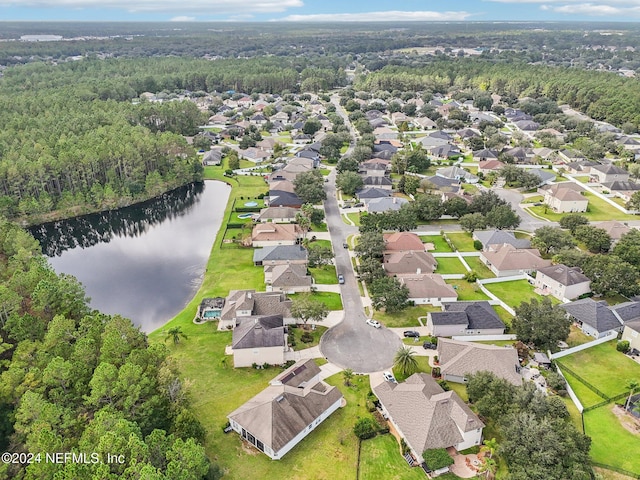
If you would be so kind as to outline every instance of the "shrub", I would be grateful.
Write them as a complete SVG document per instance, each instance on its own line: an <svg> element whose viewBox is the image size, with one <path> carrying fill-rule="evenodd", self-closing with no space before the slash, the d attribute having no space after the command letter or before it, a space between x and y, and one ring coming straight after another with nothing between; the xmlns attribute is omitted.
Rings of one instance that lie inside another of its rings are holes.
<svg viewBox="0 0 640 480"><path fill-rule="evenodd" d="M437 470L451 465L455 462L443 447L438 449L431 449L427 450L423 453L423 457L428 467L432 470Z"/></svg>
<svg viewBox="0 0 640 480"><path fill-rule="evenodd" d="M618 342L616 347L619 352L625 353L629 351L630 347L630 342L626 340L624 340Z"/></svg>
<svg viewBox="0 0 640 480"><path fill-rule="evenodd" d="M474 240L473 245L475 249L479 251L482 250L483 246L481 241L479 240Z"/></svg>
<svg viewBox="0 0 640 480"><path fill-rule="evenodd" d="M444 391L448 391L451 389L445 380L440 380L436 383L438 383Z"/></svg>
<svg viewBox="0 0 640 480"><path fill-rule="evenodd" d="M564 379L561 375L557 373L552 371L547 374L546 379L547 383L551 389L557 392L561 391L566 389L566 383Z"/></svg>
<svg viewBox="0 0 640 480"><path fill-rule="evenodd" d="M262 364L262 369L268 369L270 366L271 365L267 362L266 362Z"/></svg>
<svg viewBox="0 0 640 480"><path fill-rule="evenodd" d="M439 378L441 375L441 371L440 367L433 367L432 370L432 377L437 378Z"/></svg>
<svg viewBox="0 0 640 480"><path fill-rule="evenodd" d="M476 282L476 281L478 277L476 272L472 270L465 273L464 278L467 282L472 283Z"/></svg>
<svg viewBox="0 0 640 480"><path fill-rule="evenodd" d="M301 341L304 343L309 343L313 342L314 339L312 334L311 332L305 331L301 336Z"/></svg>
<svg viewBox="0 0 640 480"><path fill-rule="evenodd" d="M356 423L354 427L354 434L361 440L362 440L374 437L376 434L377 427L376 423L373 418L369 417L359 418Z"/></svg>

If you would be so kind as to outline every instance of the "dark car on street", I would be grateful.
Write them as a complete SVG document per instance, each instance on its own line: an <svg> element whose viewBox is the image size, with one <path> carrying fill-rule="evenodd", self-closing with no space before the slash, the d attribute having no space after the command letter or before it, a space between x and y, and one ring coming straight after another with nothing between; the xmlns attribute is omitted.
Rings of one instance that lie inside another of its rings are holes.
<svg viewBox="0 0 640 480"><path fill-rule="evenodd" d="M415 331L407 330L409 331L404 331L404 337L407 338L419 338L420 336L419 332Z"/></svg>
<svg viewBox="0 0 640 480"><path fill-rule="evenodd" d="M423 344L423 348L426 349L433 349L433 350L437 349L437 345L433 343L429 342L424 342Z"/></svg>

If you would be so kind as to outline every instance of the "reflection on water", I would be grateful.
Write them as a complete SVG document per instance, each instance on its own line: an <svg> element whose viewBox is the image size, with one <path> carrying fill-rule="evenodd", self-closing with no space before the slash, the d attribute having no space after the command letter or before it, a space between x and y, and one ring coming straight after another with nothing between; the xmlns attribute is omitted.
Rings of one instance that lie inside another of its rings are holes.
<svg viewBox="0 0 640 480"><path fill-rule="evenodd" d="M156 199L126 208L33 227L30 232L41 242L43 251L56 271L72 274L82 282L91 300L91 306L107 313L118 313L130 318L146 332L156 329L180 311L193 295L200 282L214 238L220 226L230 190L225 183L208 181L179 188Z"/></svg>

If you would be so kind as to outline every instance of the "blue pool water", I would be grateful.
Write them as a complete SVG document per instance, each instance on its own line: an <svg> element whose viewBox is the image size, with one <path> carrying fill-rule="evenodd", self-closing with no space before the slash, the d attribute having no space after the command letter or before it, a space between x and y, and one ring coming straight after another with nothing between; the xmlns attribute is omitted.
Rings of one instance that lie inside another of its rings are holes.
<svg viewBox="0 0 640 480"><path fill-rule="evenodd" d="M245 213L238 215L239 220L240 219L244 219L251 218L253 214L251 213Z"/></svg>
<svg viewBox="0 0 640 480"><path fill-rule="evenodd" d="M254 201L250 201L252 202L246 202L244 205L247 207L254 207L258 205L258 203Z"/></svg>

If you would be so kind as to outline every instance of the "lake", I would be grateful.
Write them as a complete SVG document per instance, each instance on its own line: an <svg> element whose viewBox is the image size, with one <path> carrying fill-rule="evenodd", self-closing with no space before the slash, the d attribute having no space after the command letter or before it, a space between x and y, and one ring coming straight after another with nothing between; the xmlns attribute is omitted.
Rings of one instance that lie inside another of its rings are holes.
<svg viewBox="0 0 640 480"><path fill-rule="evenodd" d="M108 314L119 314L129 318L145 332L150 332L160 327L178 313L189 302L200 285L213 242L220 227L231 188L222 182L206 181L178 188L155 199L128 207L32 227L30 231L41 243L43 251L56 271L73 275L84 285L92 307Z"/></svg>

